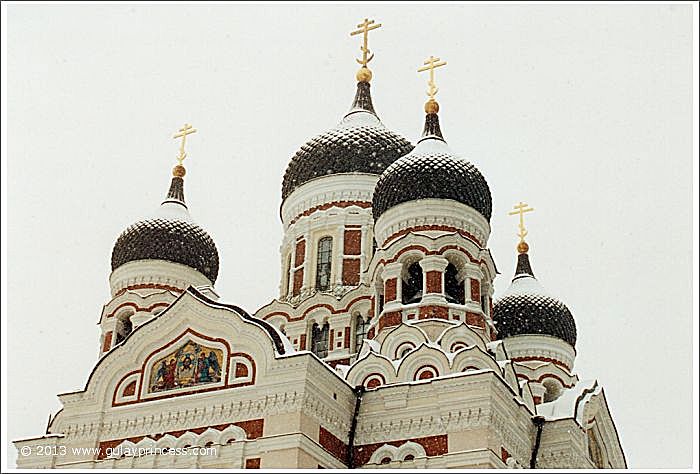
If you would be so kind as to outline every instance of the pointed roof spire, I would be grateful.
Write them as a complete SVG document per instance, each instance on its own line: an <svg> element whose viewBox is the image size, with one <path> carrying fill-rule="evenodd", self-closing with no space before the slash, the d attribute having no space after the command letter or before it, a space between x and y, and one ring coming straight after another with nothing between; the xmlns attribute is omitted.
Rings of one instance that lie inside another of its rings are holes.
<svg viewBox="0 0 700 474"><path fill-rule="evenodd" d="M426 114L425 123L421 141L427 138L435 138L445 141L440 128L438 115L439 109L439 105L435 99L438 89L435 83L435 69L446 65L447 63L431 55L428 59L424 61L424 65L418 69L418 72L430 71L427 94L429 98L424 107Z"/></svg>
<svg viewBox="0 0 700 474"><path fill-rule="evenodd" d="M524 214L528 212L534 211L534 209L521 201L513 207L513 211L509 212L509 215L519 215L519 231L517 235L520 239L517 248L519 254L515 274L513 281L523 276L530 276L534 278L534 274L531 267L528 255L529 246L525 241L525 237L528 233L524 225Z"/></svg>
<svg viewBox="0 0 700 474"><path fill-rule="evenodd" d="M185 151L186 136L196 132L197 130L192 127L192 125L186 123L173 137L174 139L181 138L181 140L178 157L177 156L178 164L172 169L173 179L172 177L170 188L166 197L162 204L171 203L179 204L187 208L184 196L184 177L186 173L186 168L181 164L188 154Z"/></svg>

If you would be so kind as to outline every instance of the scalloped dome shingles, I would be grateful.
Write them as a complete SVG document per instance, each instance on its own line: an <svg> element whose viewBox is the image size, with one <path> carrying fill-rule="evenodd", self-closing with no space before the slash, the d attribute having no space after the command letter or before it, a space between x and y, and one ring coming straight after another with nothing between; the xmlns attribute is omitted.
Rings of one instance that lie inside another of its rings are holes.
<svg viewBox="0 0 700 474"><path fill-rule="evenodd" d="M403 137L387 129L376 116L372 103L369 83L359 81L355 98L351 109L338 126L313 138L301 147L292 158L284 174L282 186L282 200L286 199L296 188L315 178L333 174L350 173L364 173L380 175L390 164L413 149L413 145Z"/></svg>
<svg viewBox="0 0 700 474"><path fill-rule="evenodd" d="M575 321L570 311L564 303L553 297L548 295L533 276L520 274L516 276L508 290L493 306L493 319L500 339L513 336L533 334L534 335L546 335L556 337L567 342L574 348L577 337L577 333Z"/></svg>
<svg viewBox="0 0 700 474"><path fill-rule="evenodd" d="M402 156L412 150L413 146L404 138L382 126L359 125L350 127L337 127L310 140L295 154L288 166L283 179L282 190L282 198L286 199L296 188L317 177L342 173L366 173L380 175L389 165Z"/></svg>
<svg viewBox="0 0 700 474"><path fill-rule="evenodd" d="M219 258L216 246L209 234L196 224L177 219L154 218L137 222L126 229L118 238L113 249L111 261L113 271L122 265L132 261L151 259L164 260L185 265L198 271L207 277L213 284L217 279L219 267Z"/></svg>
<svg viewBox="0 0 700 474"><path fill-rule="evenodd" d="M402 203L426 198L451 199L470 206L490 221L492 210L492 200L490 190L484 177L473 164L445 152L433 152L421 153L417 148L413 152L401 158L388 167L378 182L373 197L373 211L375 220L390 208Z"/></svg>

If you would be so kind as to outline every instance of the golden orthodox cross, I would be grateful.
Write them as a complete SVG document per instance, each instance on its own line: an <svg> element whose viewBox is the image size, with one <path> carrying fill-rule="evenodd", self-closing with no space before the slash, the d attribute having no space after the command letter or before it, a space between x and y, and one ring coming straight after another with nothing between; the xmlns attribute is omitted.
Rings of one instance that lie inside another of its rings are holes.
<svg viewBox="0 0 700 474"><path fill-rule="evenodd" d="M519 233L517 234L520 238L520 242L523 243L524 239L527 234L524 224L524 214L528 212L534 211L534 208L529 207L526 203L521 202L513 207L514 211L509 212L509 215L515 215L519 214Z"/></svg>
<svg viewBox="0 0 700 474"><path fill-rule="evenodd" d="M181 167L183 159L187 156L185 150L186 136L190 134L195 133L197 130L192 127L192 125L186 123L173 137L175 139L182 138L180 146L178 159L178 163Z"/></svg>
<svg viewBox="0 0 700 474"><path fill-rule="evenodd" d="M356 61L364 67L374 58L374 54L370 54L368 47L368 32L372 30L376 29L382 26L381 24L375 24L374 20L369 20L365 18L364 22L357 25L358 30L353 31L349 34L352 36L362 33L363 35L363 44L360 48L363 54L362 60L356 58Z"/></svg>
<svg viewBox="0 0 700 474"><path fill-rule="evenodd" d="M429 88L427 94L430 98L434 100L435 94L439 91L435 84L434 75L434 70L439 67L445 66L447 63L444 61L440 61L440 59L436 58L431 55L425 62L424 60L424 66L418 69L418 72L430 71L429 83Z"/></svg>

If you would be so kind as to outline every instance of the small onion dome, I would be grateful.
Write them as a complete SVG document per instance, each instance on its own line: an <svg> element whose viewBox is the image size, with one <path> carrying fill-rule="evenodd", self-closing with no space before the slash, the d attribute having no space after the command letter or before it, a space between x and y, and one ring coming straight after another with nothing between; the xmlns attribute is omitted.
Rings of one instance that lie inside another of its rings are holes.
<svg viewBox="0 0 700 474"><path fill-rule="evenodd" d="M548 294L535 278L530 265L528 253L519 253L515 276L509 288L496 302L493 309L493 320L500 338L523 335L546 335L558 338L575 347L577 334L575 321L570 311L564 303Z"/></svg>
<svg viewBox="0 0 700 474"><path fill-rule="evenodd" d="M490 190L484 177L473 164L454 155L447 145L442 135L435 106L427 115L423 135L413 151L393 163L381 176L376 186L373 197L373 212L375 221L387 210L401 203L423 199L451 199L473 208L489 221L492 213L492 200Z"/></svg>
<svg viewBox="0 0 700 474"><path fill-rule="evenodd" d="M413 148L411 143L399 135L385 128L374 111L368 82L358 82L356 95L351 109L336 127L310 140L297 151L286 169L282 185L282 200L286 199L296 188L315 178L329 175L347 173L363 173L380 175L388 166Z"/></svg>
<svg viewBox="0 0 700 474"><path fill-rule="evenodd" d="M201 273L214 283L217 277L219 268L219 258L216 246L209 234L191 220L184 198L183 177L174 172L170 189L166 198L156 213L150 218L137 222L129 227L118 237L112 252L111 265L113 271L129 262L141 260L163 260L185 265Z"/></svg>

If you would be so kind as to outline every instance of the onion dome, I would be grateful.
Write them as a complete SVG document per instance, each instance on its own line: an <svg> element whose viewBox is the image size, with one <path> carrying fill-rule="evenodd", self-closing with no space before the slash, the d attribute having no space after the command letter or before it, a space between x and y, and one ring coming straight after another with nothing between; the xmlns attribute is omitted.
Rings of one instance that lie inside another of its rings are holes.
<svg viewBox="0 0 700 474"><path fill-rule="evenodd" d="M526 243L522 242L518 247L520 252L514 277L510 286L504 294L495 302L493 310L493 320L498 332L499 338L504 339L508 337L523 335L544 335L556 337L575 347L577 335L576 326L573 316L565 304L556 298L549 295L536 279L532 270L527 252L528 248Z"/></svg>
<svg viewBox="0 0 700 474"><path fill-rule="evenodd" d="M373 107L370 91L369 76L362 76L358 74L357 92L350 110L336 127L310 140L298 150L290 162L284 175L282 186L282 200L286 199L295 189L316 178L330 175L348 173L360 173L380 175L393 162L410 151L413 147L409 141L386 128L379 119Z"/></svg>
<svg viewBox="0 0 700 474"><path fill-rule="evenodd" d="M184 265L198 271L213 283L216 281L219 268L219 258L216 246L209 234L191 220L184 196L184 167L177 165L174 170L170 188L166 198L153 216L135 223L127 228L118 238L112 251L111 266L113 271L129 262L143 260L163 260Z"/></svg>
<svg viewBox="0 0 700 474"><path fill-rule="evenodd" d="M385 211L401 203L423 199L450 199L471 207L489 221L492 213L492 200L489 186L480 171L471 163L454 155L443 138L439 124L437 102L429 101L426 105L426 116L424 130L421 138L412 152L394 162L381 176L374 191L372 206L375 220L379 218Z"/></svg>

